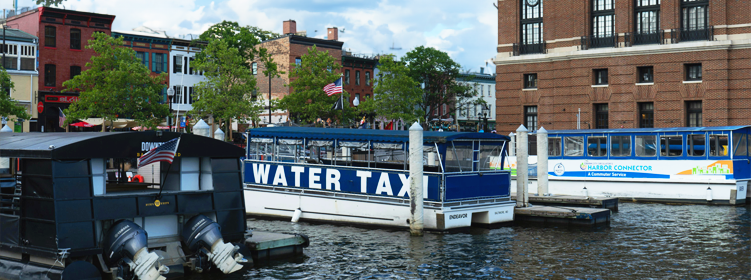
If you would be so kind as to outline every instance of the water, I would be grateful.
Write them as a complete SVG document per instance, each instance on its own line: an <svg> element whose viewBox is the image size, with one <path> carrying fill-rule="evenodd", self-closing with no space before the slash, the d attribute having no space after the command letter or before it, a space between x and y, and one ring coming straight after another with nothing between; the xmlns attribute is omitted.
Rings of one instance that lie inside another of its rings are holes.
<svg viewBox="0 0 751 280"><path fill-rule="evenodd" d="M311 246L305 250L305 256L291 260L248 269L231 276L212 274L190 277L194 279L475 279L725 279L751 279L751 207L644 204L621 203L619 213L614 213L609 227L586 229L524 225L490 229L473 228L461 233L440 234L428 233L422 238L411 238L407 230L385 230L279 221L251 220L248 225L256 230L307 234L311 239Z"/></svg>

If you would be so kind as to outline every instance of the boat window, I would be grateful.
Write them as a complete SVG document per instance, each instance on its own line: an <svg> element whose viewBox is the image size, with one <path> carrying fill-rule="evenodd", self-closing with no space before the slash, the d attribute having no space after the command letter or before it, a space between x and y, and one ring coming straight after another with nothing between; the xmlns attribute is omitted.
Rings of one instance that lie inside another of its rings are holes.
<svg viewBox="0 0 751 280"><path fill-rule="evenodd" d="M452 147L450 146L447 152L446 159L446 172L463 172L472 171L473 151L471 145L455 145Z"/></svg>
<svg viewBox="0 0 751 280"><path fill-rule="evenodd" d="M560 157L561 155L561 138L559 137L553 137L548 139L548 155L551 156L556 157Z"/></svg>
<svg viewBox="0 0 751 280"><path fill-rule="evenodd" d="M303 145L303 141L299 140L281 139L277 145L277 151L275 160L281 162L298 162L302 161L304 153Z"/></svg>
<svg viewBox="0 0 751 280"><path fill-rule="evenodd" d="M639 136L635 136L635 153L637 157L652 157L656 156L656 136L646 135Z"/></svg>
<svg viewBox="0 0 751 280"><path fill-rule="evenodd" d="M710 156L728 156L727 150L728 142L728 135L710 135L709 141L710 151Z"/></svg>
<svg viewBox="0 0 751 280"><path fill-rule="evenodd" d="M588 147L587 152L588 156L598 157L602 157L607 156L607 138L603 136L591 136L587 138Z"/></svg>
<svg viewBox="0 0 751 280"><path fill-rule="evenodd" d="M374 146L373 150L375 161L375 167L379 168L400 169L404 169L407 160L407 156L404 150L404 144L382 143L374 143L373 146Z"/></svg>
<svg viewBox="0 0 751 280"><path fill-rule="evenodd" d="M687 144L687 154L690 156L705 156L706 154L705 149L706 151L706 136L702 134L698 134L696 135L688 135Z"/></svg>
<svg viewBox="0 0 751 280"><path fill-rule="evenodd" d="M670 136L660 136L661 148L661 156L670 157L675 157L682 156L682 143L683 143L681 135L674 135Z"/></svg>
<svg viewBox="0 0 751 280"><path fill-rule="evenodd" d="M748 147L747 146L747 135L742 133L733 133L733 142L734 156L746 156Z"/></svg>
<svg viewBox="0 0 751 280"><path fill-rule="evenodd" d="M10 158L6 158L0 157L0 176L8 174L10 174Z"/></svg>
<svg viewBox="0 0 751 280"><path fill-rule="evenodd" d="M583 149L584 137L582 136L578 136L576 137L566 137L564 138L565 148L564 152L566 157L583 156Z"/></svg>
<svg viewBox="0 0 751 280"><path fill-rule="evenodd" d="M262 160L271 160L271 157L273 149L273 143L271 142L266 143L256 142L251 141L248 145L249 153L249 159Z"/></svg>
<svg viewBox="0 0 751 280"><path fill-rule="evenodd" d="M435 146L429 146L425 145L427 146L423 146L423 163L425 167L438 167L437 172L440 172L440 157L438 156L438 152Z"/></svg>
<svg viewBox="0 0 751 280"><path fill-rule="evenodd" d="M631 155L631 136L611 136L610 138L611 144L611 148L610 152L612 157L625 157Z"/></svg>
<svg viewBox="0 0 751 280"><path fill-rule="evenodd" d="M487 171L498 170L502 169L501 163L502 159L502 153L503 143L499 142L493 142L486 144L486 142L481 142L479 159L480 163L479 167L479 171Z"/></svg>

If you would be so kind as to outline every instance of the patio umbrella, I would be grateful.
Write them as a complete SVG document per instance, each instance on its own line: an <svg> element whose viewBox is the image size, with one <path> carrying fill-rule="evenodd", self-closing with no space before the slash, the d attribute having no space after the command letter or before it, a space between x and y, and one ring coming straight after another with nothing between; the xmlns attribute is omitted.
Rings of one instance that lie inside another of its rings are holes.
<svg viewBox="0 0 751 280"><path fill-rule="evenodd" d="M92 127L96 126L96 125L81 121L81 122L74 123L70 124L71 126L80 127Z"/></svg>

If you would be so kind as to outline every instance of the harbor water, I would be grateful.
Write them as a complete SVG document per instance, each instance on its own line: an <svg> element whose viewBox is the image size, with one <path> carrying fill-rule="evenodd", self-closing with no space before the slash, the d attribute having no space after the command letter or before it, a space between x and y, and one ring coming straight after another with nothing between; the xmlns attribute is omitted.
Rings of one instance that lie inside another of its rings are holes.
<svg viewBox="0 0 751 280"><path fill-rule="evenodd" d="M188 279L751 279L751 207L622 203L609 226L585 229L549 226L517 225L491 229L475 228L455 233L428 233L423 237L410 237L409 230L387 230L336 225L300 223L294 224L288 221L248 220L249 226L254 229L268 231L307 234L312 241L304 256L289 260L248 268L234 275L224 276L215 272L201 275L193 275Z"/></svg>

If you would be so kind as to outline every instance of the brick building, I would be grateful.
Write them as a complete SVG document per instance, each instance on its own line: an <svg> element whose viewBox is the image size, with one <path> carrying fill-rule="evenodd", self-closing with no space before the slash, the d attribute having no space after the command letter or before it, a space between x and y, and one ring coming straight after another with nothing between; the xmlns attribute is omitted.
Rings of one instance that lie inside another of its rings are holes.
<svg viewBox="0 0 751 280"><path fill-rule="evenodd" d="M372 56L360 55L345 51L342 57L343 88L346 92L350 93L350 107L355 105L354 101L362 102L367 99L370 99L373 95L373 83L377 68L379 57L377 56Z"/></svg>
<svg viewBox="0 0 751 280"><path fill-rule="evenodd" d="M508 134L522 123L535 129L543 125L547 129L576 129L578 111L581 128L612 128L751 125L751 1L715 0L598 0L574 1L523 0L500 0L498 4L498 40L496 66L498 132Z"/></svg>
<svg viewBox="0 0 751 280"><path fill-rule="evenodd" d="M290 70L296 65L301 63L301 57L305 54L311 46L315 45L319 51L326 51L340 63L342 60L342 50L343 42L338 41L338 28L328 28L328 39L323 39L308 37L304 31L298 33L295 20L290 20L283 23L283 36L262 42L259 46L267 49L272 56L273 60L279 64L279 71L286 72L281 77L270 79L264 75L265 65L256 61L252 63L252 73L256 76L258 91L255 96L268 102L269 98L269 84L271 84L270 93L272 99L280 99L293 92L292 88L288 86L290 83ZM270 122L268 113L260 115L262 123L280 123L288 121L288 112L279 110L272 113Z"/></svg>
<svg viewBox="0 0 751 280"><path fill-rule="evenodd" d="M65 131L58 126L59 108L65 109L78 98L78 93L72 92L65 92L62 83L83 72L86 63L96 52L85 47L94 32L103 32L110 35L111 25L116 16L45 7L41 7L7 18L7 25L39 37L38 59L39 75L38 81L39 89L36 95L36 99L40 108L36 126L31 128L32 131Z"/></svg>

